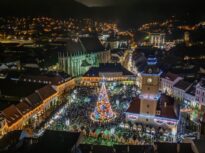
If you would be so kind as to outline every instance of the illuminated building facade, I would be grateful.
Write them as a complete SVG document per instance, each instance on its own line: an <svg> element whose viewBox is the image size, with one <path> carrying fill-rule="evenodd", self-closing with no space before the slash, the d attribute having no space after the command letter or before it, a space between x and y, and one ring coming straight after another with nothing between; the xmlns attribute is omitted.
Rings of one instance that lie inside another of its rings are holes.
<svg viewBox="0 0 205 153"><path fill-rule="evenodd" d="M195 97L196 89L196 84L193 84L186 92L184 95L184 103L188 106L193 106L194 107L198 105L198 102L196 100L196 95Z"/></svg>
<svg viewBox="0 0 205 153"><path fill-rule="evenodd" d="M180 102L182 102L184 100L184 96L187 91L189 90L192 85L192 83L182 80L178 81L173 87L173 95L176 100Z"/></svg>
<svg viewBox="0 0 205 153"><path fill-rule="evenodd" d="M150 33L150 37L149 35L150 39L150 43L153 47L160 48L164 48L165 42L165 34L163 33Z"/></svg>
<svg viewBox="0 0 205 153"><path fill-rule="evenodd" d="M188 31L187 30L184 34L184 41L187 46L190 42L190 35Z"/></svg>
<svg viewBox="0 0 205 153"><path fill-rule="evenodd" d="M205 78L202 78L198 84L196 86L196 90L195 94L196 96L196 100L198 103L198 104L203 106L204 108L205 106Z"/></svg>
<svg viewBox="0 0 205 153"><path fill-rule="evenodd" d="M108 38L106 43L104 44L110 47L112 49L127 49L131 46L130 45L129 37L121 35L113 37L110 37Z"/></svg>
<svg viewBox="0 0 205 153"><path fill-rule="evenodd" d="M155 125L169 129L172 133L174 135L176 135L179 118L179 109L175 103L174 98L170 97L165 94L160 94L159 90L160 84L160 76L162 72L161 71L157 66L157 62L156 58L152 57L153 58L148 58L147 65L143 72L141 73L142 79L142 85L141 94L133 100L128 109L126 112L126 118L129 120L145 124L150 124Z"/></svg>
<svg viewBox="0 0 205 153"><path fill-rule="evenodd" d="M60 69L66 72L72 76L78 76L82 75L89 70L90 67L99 65L99 63L105 63L110 62L110 50L105 49L101 43L98 38L92 37L85 37L75 40L70 40L68 41L66 46L63 50L59 52L58 57L58 58Z"/></svg>
<svg viewBox="0 0 205 153"><path fill-rule="evenodd" d="M58 94L56 90L50 85L47 85L37 90L33 93L24 98L21 98L20 102L19 103L15 105L13 104L8 107L7 107L1 111L0 115L1 119L0 137L1 137L5 134L11 131L24 129L26 126L33 122L35 122L42 117L42 116L49 108L55 104L58 98ZM34 123L32 126L36 127L35 126Z"/></svg>
<svg viewBox="0 0 205 153"><path fill-rule="evenodd" d="M167 94L169 95L173 95L173 86L179 81L183 79L182 77L181 77L176 74L174 74L170 72L167 73L163 75L162 74L161 81L161 90L162 92Z"/></svg>
<svg viewBox="0 0 205 153"><path fill-rule="evenodd" d="M115 82L117 83L128 84L134 84L136 80L136 79L135 75L131 72L129 71L120 64L118 63L102 63L98 66L100 67L92 67L81 77L80 84L83 86L98 86L100 81L103 79L105 80L107 84Z"/></svg>
<svg viewBox="0 0 205 153"><path fill-rule="evenodd" d="M58 74L58 76L52 76L42 75L27 75L21 76L19 80L11 81L0 80L0 84L4 87L0 88L1 92L0 98L4 98L7 97L9 102L15 102L15 104L8 104L5 108L1 109L0 114L0 138L7 133L11 131L25 129L28 125L34 128L39 124L41 119L52 106L56 106L58 102L59 96L60 96L67 91L75 87L75 80L71 78L67 75L63 77L62 75ZM20 93L16 92L19 90ZM4 86L9 86L7 87Z"/></svg>

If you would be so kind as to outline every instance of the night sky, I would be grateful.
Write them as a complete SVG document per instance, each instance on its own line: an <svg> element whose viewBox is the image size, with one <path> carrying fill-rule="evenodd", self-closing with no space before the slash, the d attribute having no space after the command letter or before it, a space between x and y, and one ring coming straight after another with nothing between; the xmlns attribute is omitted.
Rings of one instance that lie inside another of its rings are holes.
<svg viewBox="0 0 205 153"><path fill-rule="evenodd" d="M0 0L0 3L1 5L4 4L12 5L14 3L21 3L21 4L26 6L28 3L32 3L36 1L36 2L40 4L41 3L46 3L49 5L50 2L51 4L56 1L57 1L60 3L65 3L73 1L76 1L81 3L85 5L90 7L101 6L101 7L106 6L114 6L119 5L124 6L136 4L142 5L140 4L152 4L156 3L161 4L169 3L172 4L176 4L180 3L185 5L188 3L194 5L195 5L198 3L204 1L202 0Z"/></svg>
<svg viewBox="0 0 205 153"><path fill-rule="evenodd" d="M75 0L89 7L94 7L103 6L107 6L114 5L114 0Z"/></svg>
<svg viewBox="0 0 205 153"><path fill-rule="evenodd" d="M105 17L123 18L131 20L136 19L144 19L152 17L166 17L171 15L180 14L186 14L187 12L195 14L195 16L200 18L204 18L205 10L200 8L200 6L203 6L203 0L0 0L0 4L1 8L0 11L0 16L39 16L43 15L55 17L87 17L87 16L91 17L95 16L96 18Z"/></svg>
<svg viewBox="0 0 205 153"><path fill-rule="evenodd" d="M193 5L201 1L199 0L75 0L87 6L91 7L95 7L112 6L120 5L123 6L139 4L139 5L142 4L155 4L153 3L164 4L168 3L171 4L185 4L183 5L189 4Z"/></svg>

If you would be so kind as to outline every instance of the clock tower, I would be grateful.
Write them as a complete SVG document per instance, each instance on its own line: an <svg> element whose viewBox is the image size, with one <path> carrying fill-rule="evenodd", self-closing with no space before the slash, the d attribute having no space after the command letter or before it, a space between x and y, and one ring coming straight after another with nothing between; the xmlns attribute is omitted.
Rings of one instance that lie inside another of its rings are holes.
<svg viewBox="0 0 205 153"><path fill-rule="evenodd" d="M174 98L167 95L159 92L160 78L160 76L162 72L157 65L157 59L154 57L149 57L147 60L147 64L144 70L141 74L141 94L134 99L130 104L129 108L126 112L126 119L140 123L145 124L149 124L156 125L156 127L163 127L168 130L173 137L173 141L175 141L177 135L178 125L180 118L180 107L175 103Z"/></svg>
<svg viewBox="0 0 205 153"><path fill-rule="evenodd" d="M161 70L158 68L157 63L157 59L154 57L149 57L147 61L147 65L144 70L141 74L142 80L142 86L140 98L140 114L151 115L155 115L156 113L157 104L159 97L159 90L160 80Z"/></svg>

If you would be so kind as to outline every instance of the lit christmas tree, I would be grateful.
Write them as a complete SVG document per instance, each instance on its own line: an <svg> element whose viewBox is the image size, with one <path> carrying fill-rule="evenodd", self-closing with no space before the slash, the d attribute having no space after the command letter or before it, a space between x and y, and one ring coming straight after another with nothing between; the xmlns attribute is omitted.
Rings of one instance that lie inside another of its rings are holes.
<svg viewBox="0 0 205 153"><path fill-rule="evenodd" d="M102 84L98 98L97 104L94 111L91 116L92 119L99 122L104 122L112 120L115 116L115 115L112 110L111 105L109 102L109 100L107 92L104 81Z"/></svg>

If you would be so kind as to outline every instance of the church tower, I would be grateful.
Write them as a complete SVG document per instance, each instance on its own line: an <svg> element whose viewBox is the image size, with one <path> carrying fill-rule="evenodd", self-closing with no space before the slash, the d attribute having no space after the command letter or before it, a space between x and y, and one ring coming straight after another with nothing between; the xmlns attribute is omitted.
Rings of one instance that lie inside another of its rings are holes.
<svg viewBox="0 0 205 153"><path fill-rule="evenodd" d="M160 80L161 70L158 68L157 63L157 59L154 57L149 57L147 61L147 65L144 70L141 74L142 80L142 88L140 98L140 114L149 115L156 115L157 102L160 96L159 93Z"/></svg>

